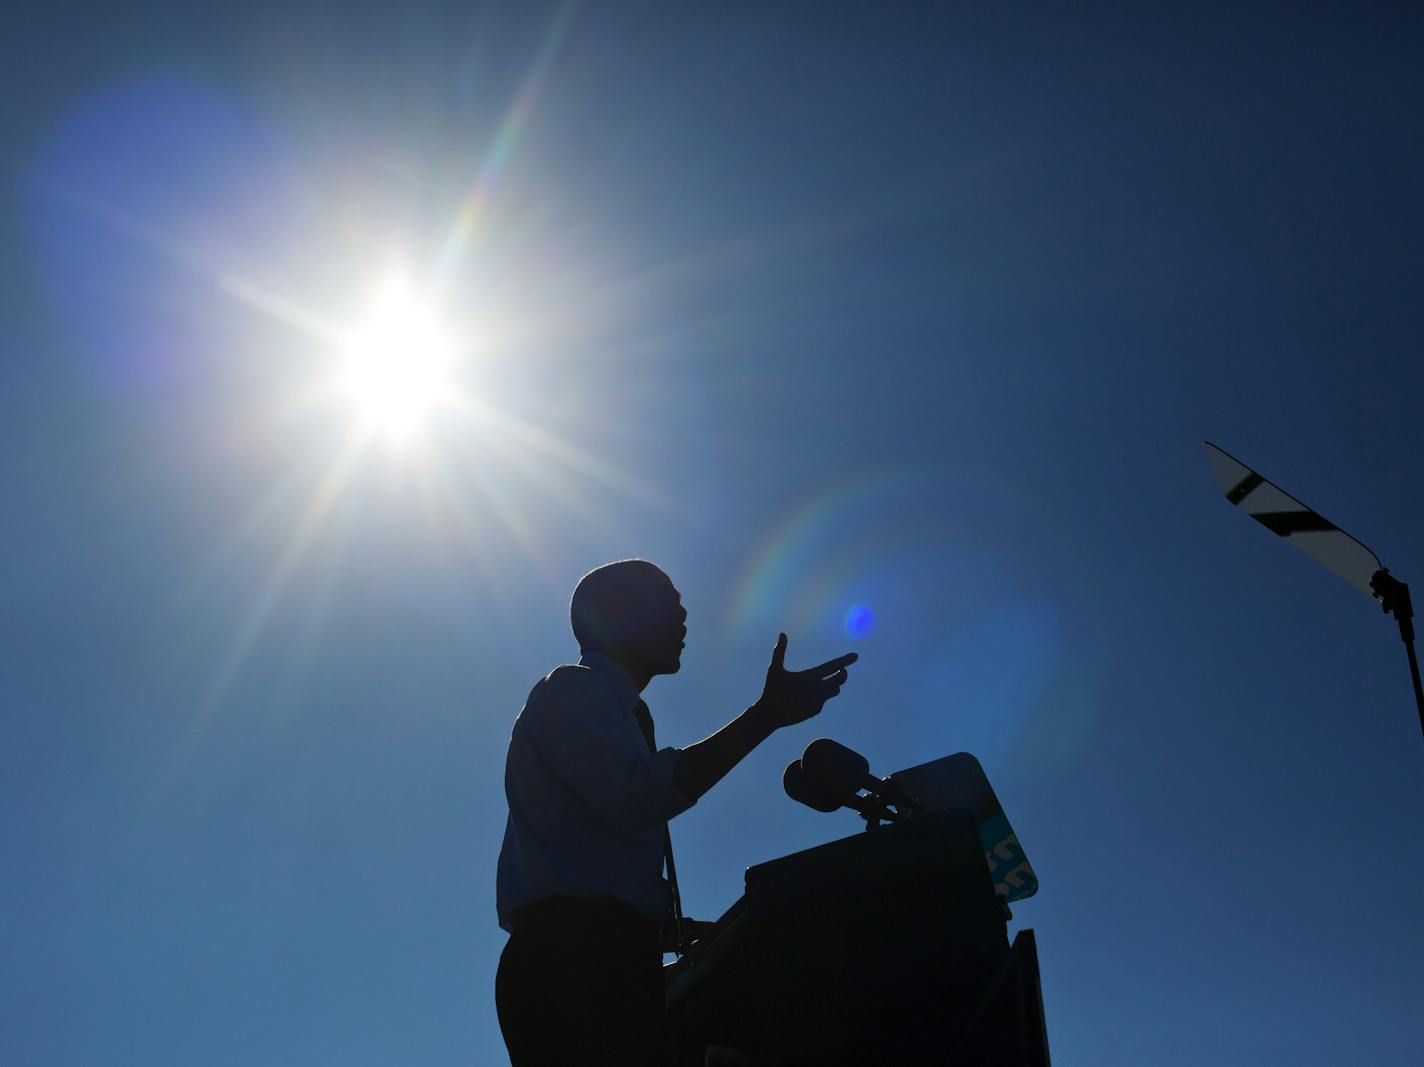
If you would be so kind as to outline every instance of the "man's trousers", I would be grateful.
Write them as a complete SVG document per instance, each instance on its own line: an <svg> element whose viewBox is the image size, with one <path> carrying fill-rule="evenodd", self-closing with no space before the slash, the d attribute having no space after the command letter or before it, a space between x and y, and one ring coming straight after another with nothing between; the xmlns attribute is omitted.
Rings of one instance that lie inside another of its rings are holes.
<svg viewBox="0 0 1424 1067"><path fill-rule="evenodd" d="M514 1067L542 1067L572 1064L618 1064L633 1067L667 1067L672 1058L666 1018L658 924L613 901L555 897L523 909L502 955L496 978L496 1001L500 1025Z"/></svg>

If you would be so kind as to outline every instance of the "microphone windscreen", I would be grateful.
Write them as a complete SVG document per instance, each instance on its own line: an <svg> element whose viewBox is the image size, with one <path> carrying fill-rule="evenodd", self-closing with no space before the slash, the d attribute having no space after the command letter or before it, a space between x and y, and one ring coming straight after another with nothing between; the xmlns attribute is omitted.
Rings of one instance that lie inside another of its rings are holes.
<svg viewBox="0 0 1424 1067"><path fill-rule="evenodd" d="M821 738L810 743L804 751L801 762L806 777L816 791L843 803L865 785L869 777L869 763L863 756L829 738Z"/></svg>
<svg viewBox="0 0 1424 1067"><path fill-rule="evenodd" d="M803 766L799 760L793 760L786 768L783 774L783 787L786 793L791 799L822 812L834 812L842 805L838 800L824 795L821 791L814 789L806 777Z"/></svg>

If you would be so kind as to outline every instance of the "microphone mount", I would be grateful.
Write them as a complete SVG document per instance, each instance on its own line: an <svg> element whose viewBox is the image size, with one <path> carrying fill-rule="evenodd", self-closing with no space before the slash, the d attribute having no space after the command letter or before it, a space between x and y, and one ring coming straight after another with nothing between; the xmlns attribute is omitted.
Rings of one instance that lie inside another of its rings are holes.
<svg viewBox="0 0 1424 1067"><path fill-rule="evenodd" d="M783 786L788 796L817 810L829 812L846 806L858 812L871 830L884 822L899 822L924 807L892 781L880 779L870 774L868 761L858 753L830 739L823 738L812 742L800 758L788 765L783 775Z"/></svg>

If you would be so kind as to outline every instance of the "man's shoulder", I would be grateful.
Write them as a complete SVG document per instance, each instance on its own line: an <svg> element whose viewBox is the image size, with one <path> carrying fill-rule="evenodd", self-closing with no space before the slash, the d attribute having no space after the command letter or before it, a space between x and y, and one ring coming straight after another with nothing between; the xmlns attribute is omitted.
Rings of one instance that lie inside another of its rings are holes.
<svg viewBox="0 0 1424 1067"><path fill-rule="evenodd" d="M578 692L588 689L594 681L593 671L587 665L566 663L558 665L536 684L531 694L532 699L536 694L548 697L557 696L566 692Z"/></svg>
<svg viewBox="0 0 1424 1067"><path fill-rule="evenodd" d="M598 688L591 669L581 664L560 664L534 684L518 720L527 722L558 714L572 705L587 700L590 695L598 693Z"/></svg>

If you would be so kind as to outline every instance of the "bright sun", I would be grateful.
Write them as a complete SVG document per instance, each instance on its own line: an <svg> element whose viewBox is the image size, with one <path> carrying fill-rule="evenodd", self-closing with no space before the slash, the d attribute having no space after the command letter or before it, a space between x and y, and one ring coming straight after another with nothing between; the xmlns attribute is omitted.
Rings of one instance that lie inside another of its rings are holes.
<svg viewBox="0 0 1424 1067"><path fill-rule="evenodd" d="M343 348L342 387L366 427L397 443L408 439L421 429L431 412L450 397L451 346L434 309L414 292L403 275L393 275L378 291L368 315Z"/></svg>

